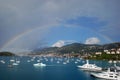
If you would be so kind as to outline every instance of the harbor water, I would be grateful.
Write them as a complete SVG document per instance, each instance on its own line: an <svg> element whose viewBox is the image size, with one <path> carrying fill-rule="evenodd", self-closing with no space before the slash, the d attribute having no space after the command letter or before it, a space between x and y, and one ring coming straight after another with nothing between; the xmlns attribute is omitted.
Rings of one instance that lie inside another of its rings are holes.
<svg viewBox="0 0 120 80"><path fill-rule="evenodd" d="M76 66L81 65L82 65L86 63L86 60L85 60L78 58L62 58L52 57L54 58L50 57L33 57L35 58L31 57L0 57L0 80L101 80L95 78L90 75L90 72L86 71L84 71L80 69ZM89 63L94 64L103 68L106 68L114 65L115 64L109 63L107 62L109 61L102 61L90 60ZM46 66L42 67L36 67L32 65L39 62L43 62L42 63L46 64ZM15 61L11 62L10 60L20 61L18 65L10 65ZM4 63L2 62L3 60L4 62Z"/></svg>

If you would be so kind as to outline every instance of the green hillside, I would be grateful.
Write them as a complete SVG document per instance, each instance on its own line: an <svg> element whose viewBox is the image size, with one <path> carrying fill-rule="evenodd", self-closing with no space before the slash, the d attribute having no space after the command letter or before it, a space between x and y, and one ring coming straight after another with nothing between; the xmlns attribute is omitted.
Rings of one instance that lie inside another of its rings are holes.
<svg viewBox="0 0 120 80"><path fill-rule="evenodd" d="M0 56L14 56L16 55L10 52L0 52Z"/></svg>
<svg viewBox="0 0 120 80"><path fill-rule="evenodd" d="M83 54L87 53L92 54L96 52L103 52L104 49L113 49L114 48L115 49L120 48L120 43L113 43L101 45L94 44L92 45L77 43L71 43L73 44L66 45L62 47L58 48L59 47L51 47L45 48L38 50L40 49L32 51L38 53L36 54L47 53L45 54L50 53L58 53L62 54L71 53Z"/></svg>

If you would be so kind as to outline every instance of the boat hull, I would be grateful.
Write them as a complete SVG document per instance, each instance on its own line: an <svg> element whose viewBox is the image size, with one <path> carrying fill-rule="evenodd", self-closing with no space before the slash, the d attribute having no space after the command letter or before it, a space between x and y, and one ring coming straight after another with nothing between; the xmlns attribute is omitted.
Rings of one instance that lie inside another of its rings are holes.
<svg viewBox="0 0 120 80"><path fill-rule="evenodd" d="M36 63L38 64L33 64L33 66L38 67L43 67L47 65L42 63Z"/></svg>
<svg viewBox="0 0 120 80"><path fill-rule="evenodd" d="M102 71L102 68L93 68L87 67L79 66L77 67L83 70L92 71Z"/></svg>
<svg viewBox="0 0 120 80"><path fill-rule="evenodd" d="M120 77L117 76L115 77L116 76L112 77L108 76L110 75L103 76L106 74L96 73L91 73L91 76L102 79L113 80L120 80Z"/></svg>

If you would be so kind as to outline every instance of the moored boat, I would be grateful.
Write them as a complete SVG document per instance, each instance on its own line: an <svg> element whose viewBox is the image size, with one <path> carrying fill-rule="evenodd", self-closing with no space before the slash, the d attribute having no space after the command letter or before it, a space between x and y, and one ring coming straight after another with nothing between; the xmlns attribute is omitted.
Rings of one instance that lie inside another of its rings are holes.
<svg viewBox="0 0 120 80"><path fill-rule="evenodd" d="M42 67L46 66L46 64L40 63L35 63L37 64L33 64L33 66L38 67Z"/></svg>
<svg viewBox="0 0 120 80"><path fill-rule="evenodd" d="M76 66L79 67L81 69L91 71L101 71L102 69L103 68L96 66L98 65L93 64L89 64L89 61L87 59L87 63L81 66Z"/></svg>
<svg viewBox="0 0 120 80"><path fill-rule="evenodd" d="M120 80L120 76L118 72L114 71L110 71L110 69L109 67L107 71L104 71L100 73L91 73L91 75L97 78L105 79L112 80Z"/></svg>
<svg viewBox="0 0 120 80"><path fill-rule="evenodd" d="M117 66L115 63L114 65L115 69L119 71L120 71L120 66Z"/></svg>

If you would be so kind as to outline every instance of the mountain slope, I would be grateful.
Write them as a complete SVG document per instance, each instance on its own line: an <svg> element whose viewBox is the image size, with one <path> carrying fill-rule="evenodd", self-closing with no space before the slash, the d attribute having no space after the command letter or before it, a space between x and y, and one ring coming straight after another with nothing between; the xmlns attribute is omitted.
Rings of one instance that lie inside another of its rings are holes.
<svg viewBox="0 0 120 80"><path fill-rule="evenodd" d="M10 52L0 52L0 56L14 56L16 55Z"/></svg>
<svg viewBox="0 0 120 80"><path fill-rule="evenodd" d="M101 45L94 44L92 45L87 44L75 43L70 44L59 48L57 47L52 47L40 49L37 50L37 53L41 54L42 53L47 53L45 54L50 53L58 53L62 54L67 53L78 53L82 54L87 53L93 53L101 51L101 52L105 49L109 49L107 50L115 48L114 49L120 48L120 43L119 42L117 43L113 43ZM33 52L35 52L34 50Z"/></svg>

